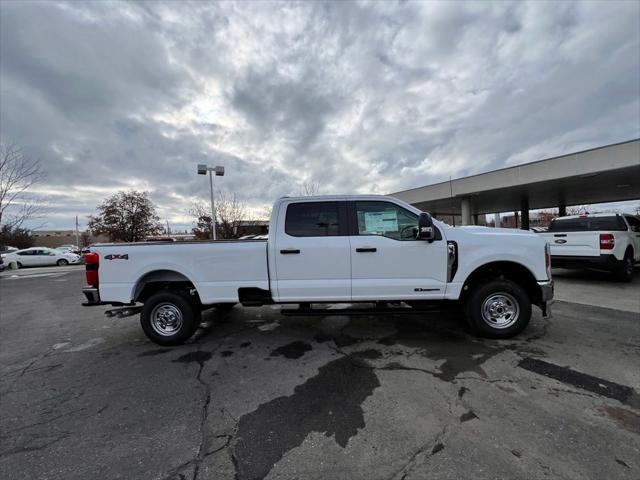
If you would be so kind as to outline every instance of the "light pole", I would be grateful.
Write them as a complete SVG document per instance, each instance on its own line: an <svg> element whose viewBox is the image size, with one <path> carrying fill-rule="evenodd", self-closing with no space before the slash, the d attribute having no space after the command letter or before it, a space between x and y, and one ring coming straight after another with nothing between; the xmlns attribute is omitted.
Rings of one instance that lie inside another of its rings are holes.
<svg viewBox="0 0 640 480"><path fill-rule="evenodd" d="M210 186L211 208L212 217L211 224L213 235L214 242L217 238L216 234L215 211L214 195L213 182L213 176L212 172L214 172L216 176L224 176L225 171L223 166L210 167L204 164L198 164L197 170L198 174L203 175L209 174Z"/></svg>

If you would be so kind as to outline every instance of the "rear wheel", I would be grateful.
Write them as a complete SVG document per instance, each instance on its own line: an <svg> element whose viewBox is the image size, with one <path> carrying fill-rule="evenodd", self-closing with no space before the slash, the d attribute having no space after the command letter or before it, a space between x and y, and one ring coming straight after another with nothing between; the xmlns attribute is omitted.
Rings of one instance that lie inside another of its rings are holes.
<svg viewBox="0 0 640 480"><path fill-rule="evenodd" d="M633 277L633 268L634 270L633 261L633 254L631 251L627 251L622 261L620 261L617 267L614 272L615 275L618 280L624 282L631 282Z"/></svg>
<svg viewBox="0 0 640 480"><path fill-rule="evenodd" d="M466 320L473 331L479 335L491 338L510 338L521 332L528 325L531 315L531 301L528 295L518 284L506 279L491 280L483 284L477 284L467 300L466 311Z"/></svg>
<svg viewBox="0 0 640 480"><path fill-rule="evenodd" d="M200 324L200 311L188 297L175 292L167 291L162 291L153 295L146 300L142 309L140 317L141 326L147 337L152 341L160 345L169 346L181 344L194 334Z"/></svg>
<svg viewBox="0 0 640 480"><path fill-rule="evenodd" d="M65 266L69 264L69 262L65 259L60 259L57 261L57 265L60 266Z"/></svg>

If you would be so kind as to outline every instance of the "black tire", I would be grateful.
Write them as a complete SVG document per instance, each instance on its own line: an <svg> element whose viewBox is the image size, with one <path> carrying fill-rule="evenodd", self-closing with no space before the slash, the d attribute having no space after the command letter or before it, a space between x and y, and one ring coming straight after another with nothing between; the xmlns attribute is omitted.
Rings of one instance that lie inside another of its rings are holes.
<svg viewBox="0 0 640 480"><path fill-rule="evenodd" d="M23 268L23 264L22 266L21 262L16 262L17 269L19 269Z"/></svg>
<svg viewBox="0 0 640 480"><path fill-rule="evenodd" d="M148 298L144 304L140 316L141 327L148 338L156 344L164 346L172 346L182 344L194 334L200 323L200 311L187 295L169 291L161 291ZM162 329L162 323L166 325Z"/></svg>
<svg viewBox="0 0 640 480"><path fill-rule="evenodd" d="M60 259L56 262L57 266L66 266L70 263L65 259Z"/></svg>
<svg viewBox="0 0 640 480"><path fill-rule="evenodd" d="M631 251L627 251L622 261L619 262L618 265L614 271L614 275L618 281L625 282L627 283L632 281L633 277L634 262L633 261L633 254Z"/></svg>
<svg viewBox="0 0 640 480"><path fill-rule="evenodd" d="M516 335L526 328L531 318L531 300L525 291L516 283L505 279L489 280L485 283L479 283L472 287L472 291L467 299L465 316L468 324L472 331L477 335L490 338L510 338Z"/></svg>

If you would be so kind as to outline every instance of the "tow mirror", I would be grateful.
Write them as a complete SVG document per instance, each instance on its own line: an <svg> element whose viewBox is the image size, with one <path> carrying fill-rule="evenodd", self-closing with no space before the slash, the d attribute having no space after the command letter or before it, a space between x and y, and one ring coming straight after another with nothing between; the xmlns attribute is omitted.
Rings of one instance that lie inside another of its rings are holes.
<svg viewBox="0 0 640 480"><path fill-rule="evenodd" d="M418 221L417 239L425 240L431 242L435 239L435 231L433 226L433 222L431 216L427 213L424 212L420 214Z"/></svg>

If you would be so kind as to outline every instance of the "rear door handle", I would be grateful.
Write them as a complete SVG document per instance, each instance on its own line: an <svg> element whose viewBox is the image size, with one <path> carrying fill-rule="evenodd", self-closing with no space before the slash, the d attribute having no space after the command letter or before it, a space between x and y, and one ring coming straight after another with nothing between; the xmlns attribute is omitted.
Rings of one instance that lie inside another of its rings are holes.
<svg viewBox="0 0 640 480"><path fill-rule="evenodd" d="M361 248L356 248L356 252L362 253L369 252L376 252L377 250L377 248L371 247L363 247Z"/></svg>
<svg viewBox="0 0 640 480"><path fill-rule="evenodd" d="M300 254L300 250L298 249L284 249L279 251L282 254Z"/></svg>

